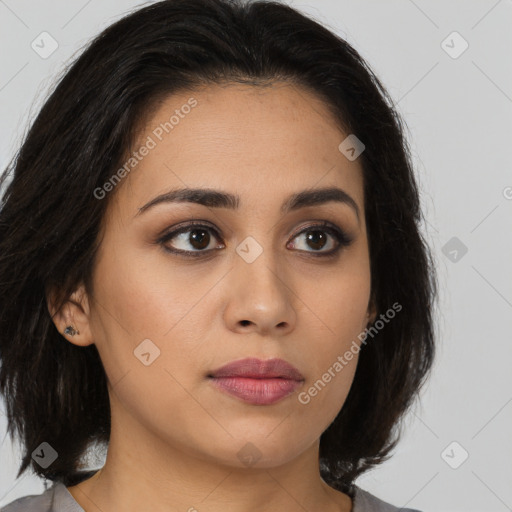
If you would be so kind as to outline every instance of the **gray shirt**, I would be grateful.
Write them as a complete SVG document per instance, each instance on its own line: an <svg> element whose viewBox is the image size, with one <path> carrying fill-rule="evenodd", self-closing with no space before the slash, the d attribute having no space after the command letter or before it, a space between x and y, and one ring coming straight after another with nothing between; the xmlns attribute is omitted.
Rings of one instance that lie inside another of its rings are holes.
<svg viewBox="0 0 512 512"><path fill-rule="evenodd" d="M42 494L27 496L17 499L4 507L0 509L0 512L84 512L83 508L78 504L64 484L60 482L56 482ZM352 497L353 503L352 512L421 512L411 509L397 508L377 498L366 491L354 486L354 492Z"/></svg>

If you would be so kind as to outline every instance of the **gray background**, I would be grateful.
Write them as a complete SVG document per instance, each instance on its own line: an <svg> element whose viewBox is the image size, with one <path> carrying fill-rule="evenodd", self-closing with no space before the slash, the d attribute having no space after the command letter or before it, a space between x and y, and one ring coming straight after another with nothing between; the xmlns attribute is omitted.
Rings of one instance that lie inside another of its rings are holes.
<svg viewBox="0 0 512 512"><path fill-rule="evenodd" d="M511 0L433 1L420 0L362 1L308 0L287 2L315 17L348 40L364 56L391 93L407 124L427 221L423 231L435 250L440 280L440 306L437 321L439 348L437 362L431 379L414 411L407 418L404 436L392 459L359 479L357 484L393 504L429 511L499 512L512 509L512 380L510 366L512 351L512 282L510 266L512 250L512 182L510 146L512 142L512 4ZM43 100L48 87L83 44L140 2L115 0L62 0L58 1L0 0L0 164L5 168L27 126ZM15 480L19 451L6 435L3 405L0 401L0 507L23 495L43 492L43 482L30 474ZM56 51L44 60L30 46L45 30L59 43ZM466 40L470 47L460 54ZM456 30L463 39L450 35Z"/></svg>

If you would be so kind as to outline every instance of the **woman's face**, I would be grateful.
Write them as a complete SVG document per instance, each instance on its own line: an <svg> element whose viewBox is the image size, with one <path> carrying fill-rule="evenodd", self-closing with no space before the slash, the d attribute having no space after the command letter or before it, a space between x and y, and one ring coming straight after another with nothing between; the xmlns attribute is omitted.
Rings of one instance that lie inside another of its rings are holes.
<svg viewBox="0 0 512 512"><path fill-rule="evenodd" d="M350 160L337 148L348 135L340 132L324 104L306 91L282 82L267 88L237 85L208 87L196 92L177 94L162 102L133 147L134 152L105 219L104 231L93 278L94 294L86 297L83 317L74 317L81 334L72 343L97 346L108 377L112 414L112 434L120 444L181 453L239 468L254 463L259 467L273 467L291 460L313 445L339 412L350 389L357 363L357 350L350 361L344 358L370 319L370 265L365 222L362 169L358 159ZM225 364L248 357L264 360L280 357L300 371L303 381L211 379L212 372ZM194 201L152 201L164 194L183 188L216 191L238 199L200 204ZM315 190L338 187L354 201L332 200L315 202ZM281 385L290 395L269 394L261 403L257 398L264 388L275 391ZM336 229L344 233L352 242L344 247L336 238ZM166 235L193 221L198 224L170 237ZM222 382L235 388L232 395L217 385ZM289 199L305 193L305 202ZM235 393L247 390L246 399Z"/></svg>

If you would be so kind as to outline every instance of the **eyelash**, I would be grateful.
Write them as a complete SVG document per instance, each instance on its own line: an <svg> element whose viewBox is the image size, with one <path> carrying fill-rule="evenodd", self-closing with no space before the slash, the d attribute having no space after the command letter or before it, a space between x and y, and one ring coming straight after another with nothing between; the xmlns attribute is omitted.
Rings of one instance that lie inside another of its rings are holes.
<svg viewBox="0 0 512 512"><path fill-rule="evenodd" d="M202 257L206 254L215 252L218 249L187 251L176 249L171 249L165 244L180 234L194 230L191 228L203 228L209 232L213 232L216 238L220 240L221 238L217 230L211 226L202 222L191 222L167 233L156 241L161 245L166 252L186 257L195 258ZM341 249L348 246L352 243L353 239L344 231L327 221L308 226L294 236L292 240L309 231L324 231L333 236L338 243L337 247L329 252L303 251L298 252L313 253L316 257L327 258L333 258L337 256Z"/></svg>

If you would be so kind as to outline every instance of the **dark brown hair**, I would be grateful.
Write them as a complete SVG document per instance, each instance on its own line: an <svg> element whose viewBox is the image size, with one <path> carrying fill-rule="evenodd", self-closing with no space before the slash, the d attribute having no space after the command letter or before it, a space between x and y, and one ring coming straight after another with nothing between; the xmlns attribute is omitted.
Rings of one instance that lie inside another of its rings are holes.
<svg viewBox="0 0 512 512"><path fill-rule="evenodd" d="M31 126L21 146L0 179L0 185L12 178L1 199L0 222L0 391L5 397L9 433L22 441L24 454L18 477L30 466L40 476L72 486L80 469L79 459L93 443L108 444L110 433L110 412L106 376L95 344L82 348L65 341L54 325L48 311L46 293L57 289L59 306L82 281L90 293L101 223L112 195L98 201L93 192L112 176L133 144L137 128L159 99L203 85L234 82L258 85L284 79L311 91L323 100L346 134L355 134L366 146L359 159L363 168L366 221L370 249L372 298L380 315L397 302L403 309L363 347L352 387L341 412L320 438L320 466L322 479L338 490L346 491L358 475L387 458L399 439L401 419L414 401L432 366L434 351L433 310L437 287L431 253L420 231L421 212L418 191L402 121L384 87L358 53L347 42L313 20L284 4L268 1L202 0L165 0L146 6L114 23L95 38L62 76ZM58 453L58 458L46 469L33 461L30 454L43 442L48 442Z"/></svg>

